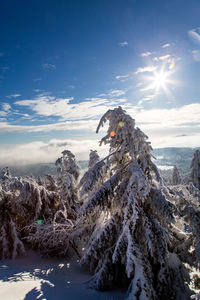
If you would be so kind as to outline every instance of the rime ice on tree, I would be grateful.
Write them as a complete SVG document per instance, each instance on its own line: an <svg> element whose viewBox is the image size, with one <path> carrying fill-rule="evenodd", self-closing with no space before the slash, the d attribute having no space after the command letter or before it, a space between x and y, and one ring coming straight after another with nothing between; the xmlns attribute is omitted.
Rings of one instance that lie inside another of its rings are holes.
<svg viewBox="0 0 200 300"><path fill-rule="evenodd" d="M177 185L181 183L181 178L178 170L176 166L173 167L172 179L172 183L173 185Z"/></svg>
<svg viewBox="0 0 200 300"><path fill-rule="evenodd" d="M194 185L199 189L200 189L200 151L198 150L197 149L194 153L194 154L191 164L190 169L191 167L191 178Z"/></svg>
<svg viewBox="0 0 200 300"><path fill-rule="evenodd" d="M186 278L183 266L177 255L169 250L170 227L173 221L173 213L174 205L166 199L160 188L162 184L162 180L156 167L151 160L151 146L146 136L139 128L135 127L135 121L123 111L121 107L107 111L100 121L97 132L105 122L109 120L109 127L106 136L102 138L101 143L110 144L110 153L105 162L109 176L101 185L96 192L82 207L82 213L87 222L93 214L96 218L96 226L92 226L90 239L82 258L82 262L89 265L94 274L91 285L98 289L105 289L114 287L124 283L129 285L128 299L134 300L155 299L169 299L176 294L183 299L188 299L189 292L185 283ZM99 181L97 176L91 184ZM98 167L98 162L93 168Z"/></svg>
<svg viewBox="0 0 200 300"><path fill-rule="evenodd" d="M66 207L67 213L70 219L76 219L76 215L78 207L78 200L77 181L80 174L80 170L77 164L76 165L75 157L69 150L65 150L62 152L63 156L58 159L57 159L56 163L58 175L58 185L60 188L60 196L64 206Z"/></svg>

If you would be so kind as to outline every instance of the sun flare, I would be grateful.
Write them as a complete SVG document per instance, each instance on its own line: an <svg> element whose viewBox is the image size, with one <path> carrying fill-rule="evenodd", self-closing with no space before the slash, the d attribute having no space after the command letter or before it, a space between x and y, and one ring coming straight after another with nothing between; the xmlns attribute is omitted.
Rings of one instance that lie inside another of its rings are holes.
<svg viewBox="0 0 200 300"><path fill-rule="evenodd" d="M159 89L161 87L165 87L165 86L167 82L167 73L156 73L154 77L153 78L153 86L155 86L155 89Z"/></svg>

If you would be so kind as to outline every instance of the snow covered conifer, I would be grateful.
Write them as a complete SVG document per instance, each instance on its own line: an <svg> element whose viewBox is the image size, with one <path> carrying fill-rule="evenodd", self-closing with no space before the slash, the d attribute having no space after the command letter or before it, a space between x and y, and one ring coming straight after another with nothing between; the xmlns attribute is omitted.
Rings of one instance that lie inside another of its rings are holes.
<svg viewBox="0 0 200 300"><path fill-rule="evenodd" d="M0 182L3 187L6 188L6 185L8 185L12 177L11 173L8 167L6 167L1 170Z"/></svg>
<svg viewBox="0 0 200 300"><path fill-rule="evenodd" d="M24 255L25 251L23 243L20 239L18 231L16 222L13 217L10 208L12 200L12 196L11 192L7 192L3 190L2 189L0 185L0 259L5 259L10 258L14 259L18 255Z"/></svg>
<svg viewBox="0 0 200 300"><path fill-rule="evenodd" d="M97 289L106 289L125 284L129 285L128 299L135 300L171 299L174 295L178 295L177 299L188 299L189 290L184 282L188 279L178 255L170 251L169 237L171 225L174 220L173 215L174 205L166 199L162 191L162 181L157 168L151 160L151 146L147 139L148 138L139 128L135 127L135 121L119 107L112 110L108 110L101 119L97 131L108 120L109 124L107 133L100 143L110 144L110 154L105 160L108 176L96 192L82 207L82 212L86 225L94 214L96 219L96 227L92 222L91 235L82 258L82 263L89 265L94 275L90 284Z"/></svg>
<svg viewBox="0 0 200 300"><path fill-rule="evenodd" d="M172 179L172 183L173 185L177 185L181 183L181 178L178 170L176 166L173 167Z"/></svg>
<svg viewBox="0 0 200 300"><path fill-rule="evenodd" d="M81 179L79 184L80 194L82 202L84 202L84 200L83 198L87 197L88 193L90 195L97 189L95 177L96 178L100 179L99 178L102 173L103 166L105 165L104 161L101 161L100 163L100 158L96 150L90 150L90 153L88 167L88 171L86 171Z"/></svg>
<svg viewBox="0 0 200 300"><path fill-rule="evenodd" d="M194 153L194 154L191 164L190 169L191 167L191 179L195 187L196 186L199 190L200 188L200 151L198 150L197 149Z"/></svg>
<svg viewBox="0 0 200 300"><path fill-rule="evenodd" d="M96 150L90 150L89 160L88 167L90 170L100 159L100 158Z"/></svg>
<svg viewBox="0 0 200 300"><path fill-rule="evenodd" d="M60 197L63 204L66 207L68 216L71 219L76 219L76 217L78 206L78 192L77 188L78 178L80 174L80 169L77 164L75 158L75 157L69 150L65 150L62 152L63 156L57 159L56 163L58 175L57 183L60 189Z"/></svg>

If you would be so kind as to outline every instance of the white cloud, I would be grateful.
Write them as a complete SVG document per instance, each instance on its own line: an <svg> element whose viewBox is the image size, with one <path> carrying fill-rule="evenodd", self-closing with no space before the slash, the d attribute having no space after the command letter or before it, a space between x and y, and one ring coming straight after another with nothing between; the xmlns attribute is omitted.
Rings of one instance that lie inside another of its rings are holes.
<svg viewBox="0 0 200 300"><path fill-rule="evenodd" d="M145 92L151 90L153 90L154 89L155 91L155 85L152 84L152 85L147 86L143 88L140 88L141 93L142 92Z"/></svg>
<svg viewBox="0 0 200 300"><path fill-rule="evenodd" d="M149 137L149 139L154 148L175 146L192 147L200 146L200 103L195 103L176 108L154 109L145 109L138 106L132 107L131 104L127 110L127 103L121 106L126 109L128 114L129 114L136 119L136 126L139 126ZM88 139L84 139L84 135L82 135L82 140L51 140L48 142L37 141L28 144L20 145L10 148L0 148L0 164L10 165L14 164L46 162L53 162L66 147L78 156L78 159L88 159L88 154L90 149L95 149L103 151L101 147L99 148L96 140ZM18 133L23 132L43 132L65 130L80 130L80 136L84 129L87 131L87 135L96 130L98 120L88 120L70 121L45 125L29 126L22 126L12 125L0 119L0 133L9 133L14 132ZM142 99L144 101L149 101L155 95L149 95ZM6 113L1 111L0 116L4 117ZM105 113L108 108L103 107L107 109L100 114ZM87 109L82 107L83 111Z"/></svg>
<svg viewBox="0 0 200 300"><path fill-rule="evenodd" d="M101 156L105 156L108 152L108 147L104 146L99 147L98 140L73 140L67 139L63 140L53 139L47 142L37 141L25 144L18 145L14 148L6 148L0 148L0 165L6 165L10 166L15 165L24 165L38 163L46 163L55 162L57 158L61 156L61 152L66 149L72 151L75 155L77 160L88 160L89 156L90 149L98 150L98 152Z"/></svg>
<svg viewBox="0 0 200 300"><path fill-rule="evenodd" d="M0 116L3 117L7 116L7 112L5 111L0 111Z"/></svg>
<svg viewBox="0 0 200 300"><path fill-rule="evenodd" d="M33 92L40 93L38 92L43 92L43 90L39 89L33 89Z"/></svg>
<svg viewBox="0 0 200 300"><path fill-rule="evenodd" d="M5 111L9 111L11 108L10 104L8 103L3 103L2 105L2 109Z"/></svg>
<svg viewBox="0 0 200 300"><path fill-rule="evenodd" d="M141 105L145 102L150 101L154 98L156 98L154 97L158 94L152 94L148 95L142 98L138 101L138 105Z"/></svg>
<svg viewBox="0 0 200 300"><path fill-rule="evenodd" d="M170 54L166 54L166 55L158 57L154 57L153 59L154 61L158 61L161 60L161 61L165 60L169 60L171 57L171 55Z"/></svg>
<svg viewBox="0 0 200 300"><path fill-rule="evenodd" d="M193 59L198 62L200 62L200 51L198 50L193 50L192 53Z"/></svg>
<svg viewBox="0 0 200 300"><path fill-rule="evenodd" d="M13 125L6 122L0 122L0 133L13 133L32 132L45 132L56 131L77 130L81 131L82 130L86 130L95 131L98 124L98 120L87 120L83 121L79 120L81 121L71 121L56 123L41 125L26 125L28 126L20 125ZM3 117L7 115L7 112L3 111L0 111L0 116L4 116ZM23 114L23 116L28 118L30 116L27 114Z"/></svg>
<svg viewBox="0 0 200 300"><path fill-rule="evenodd" d="M143 57L147 57L151 55L152 53L148 51L147 52L141 53L140 56Z"/></svg>
<svg viewBox="0 0 200 300"><path fill-rule="evenodd" d="M5 97L9 98L16 98L21 96L21 94L12 94Z"/></svg>
<svg viewBox="0 0 200 300"><path fill-rule="evenodd" d="M195 43L199 45L200 45L200 27L198 27L194 29L188 31L188 34L191 40Z"/></svg>
<svg viewBox="0 0 200 300"><path fill-rule="evenodd" d="M125 94L125 91L123 90L111 90L108 95L112 97L119 97Z"/></svg>
<svg viewBox="0 0 200 300"><path fill-rule="evenodd" d="M135 74L137 74L147 72L154 72L155 71L157 67L153 66L148 66L144 67L143 68L141 67L136 70Z"/></svg>
<svg viewBox="0 0 200 300"><path fill-rule="evenodd" d="M122 48L123 47L128 45L128 42L126 41L122 41L124 42L120 42L119 44Z"/></svg>
<svg viewBox="0 0 200 300"><path fill-rule="evenodd" d="M55 70L56 68L56 66L52 64L46 63L44 64L42 64L42 68L45 70Z"/></svg>
<svg viewBox="0 0 200 300"><path fill-rule="evenodd" d="M162 44L162 48L170 47L170 45L171 44L167 43L163 45Z"/></svg>
<svg viewBox="0 0 200 300"><path fill-rule="evenodd" d="M128 110L128 113L135 118L139 126L150 138L150 140L155 148L158 147L169 147L173 146L194 147L200 146L200 103L194 103L177 108L165 109L151 109L147 110L136 107Z"/></svg>
<svg viewBox="0 0 200 300"><path fill-rule="evenodd" d="M200 103L192 103L194 104L185 105L181 107L165 109L144 109L138 106L132 107L130 105L126 112L136 119L136 125L149 136L149 140L152 144L154 148L158 148L175 146L180 147L195 147L200 146ZM82 140L74 140L70 139L62 140L51 140L48 142L37 141L28 144L20 145L0 149L0 164L10 165L14 164L46 162L51 162L55 161L62 151L66 148L70 150L77 155L78 159L88 159L89 150L92 149L103 151L102 147L98 147L97 140L87 139L84 140L82 136ZM96 129L98 122L99 121L92 120L88 121L66 122L54 124L38 126L22 126L10 125L5 122L0 122L0 132L23 132L38 131L61 130L71 130L75 129L80 131L85 129L89 132ZM126 108L126 103L122 108ZM103 156L106 153L101 152Z"/></svg>
<svg viewBox="0 0 200 300"><path fill-rule="evenodd" d="M128 74L124 75L119 75L115 76L115 79L120 80L122 82L123 82L127 81L130 76L131 75Z"/></svg>
<svg viewBox="0 0 200 300"><path fill-rule="evenodd" d="M5 117L9 114L11 108L10 104L6 103L2 103L1 105L2 109L0 112L0 116Z"/></svg>
<svg viewBox="0 0 200 300"><path fill-rule="evenodd" d="M74 103L72 98L56 98L47 94L43 93L44 94L37 95L35 99L25 100L19 100L13 104L21 106L26 106L34 112L39 115L48 117L52 116L57 117L62 121L69 120L76 120L93 119L97 118L114 105L119 105L120 101L119 97L125 94L125 91L121 90L111 90L106 96L108 98L102 98L98 97L94 98L87 98L79 103ZM112 103L110 100L111 97Z"/></svg>

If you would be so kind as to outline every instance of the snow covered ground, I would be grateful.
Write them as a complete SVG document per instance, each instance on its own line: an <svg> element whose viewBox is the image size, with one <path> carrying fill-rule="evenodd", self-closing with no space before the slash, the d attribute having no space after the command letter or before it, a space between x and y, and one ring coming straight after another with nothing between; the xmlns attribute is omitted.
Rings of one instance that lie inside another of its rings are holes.
<svg viewBox="0 0 200 300"><path fill-rule="evenodd" d="M35 299L44 300L80 300L121 300L125 299L125 291L121 290L118 290L102 292L96 291L88 287L88 281L91 277L86 271L81 269L76 258L69 259L59 258L41 258L39 254L31 251L30 250L25 258L19 258L15 260L6 260L0 262L0 300L31 300Z"/></svg>

